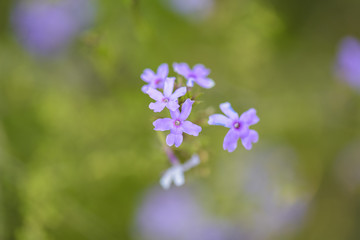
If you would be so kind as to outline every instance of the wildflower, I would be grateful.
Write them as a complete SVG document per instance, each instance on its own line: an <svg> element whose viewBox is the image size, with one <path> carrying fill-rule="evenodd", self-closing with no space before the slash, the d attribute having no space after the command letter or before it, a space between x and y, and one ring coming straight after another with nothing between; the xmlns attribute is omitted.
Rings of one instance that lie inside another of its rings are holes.
<svg viewBox="0 0 360 240"><path fill-rule="evenodd" d="M174 63L173 66L175 72L183 76L187 79L187 86L189 87L193 87L195 81L199 86L200 86L204 88L212 88L215 84L213 80L206 77L210 74L210 70L204 67L204 65L200 64L195 65L191 70L187 63Z"/></svg>
<svg viewBox="0 0 360 240"><path fill-rule="evenodd" d="M172 181L174 185L179 186L183 185L185 181L184 176L184 172L198 165L200 162L199 156L195 153L186 163L182 164L175 164L170 168L166 171L160 180L160 185L165 189L169 189Z"/></svg>
<svg viewBox="0 0 360 240"><path fill-rule="evenodd" d="M147 83L149 84L142 87L142 91L146 94L149 88L150 87L156 89L158 88L161 89L164 87L164 83L169 73L168 64L164 63L159 66L157 70L157 73L155 73L150 69L145 69L142 75L141 74L141 79Z"/></svg>
<svg viewBox="0 0 360 240"><path fill-rule="evenodd" d="M184 132L190 135L197 136L202 131L201 127L189 121L185 121L191 113L193 101L188 98L182 105L181 114L178 108L176 111L170 111L171 114L171 118L166 118L158 119L153 122L154 130L159 131L163 131L170 130L170 134L167 135L166 142L169 147L175 144L176 148L180 146L183 140L182 132Z"/></svg>
<svg viewBox="0 0 360 240"><path fill-rule="evenodd" d="M249 125L250 126L260 121L256 114L256 110L252 108L242 114L239 119L238 114L232 109L230 103L227 102L220 104L220 108L225 115L219 114L210 115L208 123L211 125L221 125L230 129L226 135L224 139L223 146L224 150L229 150L227 151L232 152L236 149L238 140L241 139L244 147L249 151L252 147L252 143L256 143L258 140L258 133L254 130L249 129Z"/></svg>
<svg viewBox="0 0 360 240"><path fill-rule="evenodd" d="M356 39L352 37L347 37L341 42L337 62L337 74L351 85L355 87L360 88L360 42Z"/></svg>
<svg viewBox="0 0 360 240"><path fill-rule="evenodd" d="M201 21L206 19L210 16L214 9L214 0L166 0L162 1L173 11L179 15L190 21Z"/></svg>
<svg viewBox="0 0 360 240"><path fill-rule="evenodd" d="M149 108L153 110L155 111L153 112L161 112L166 106L169 110L174 111L180 107L178 103L178 98L186 94L186 87L182 87L178 89L173 93L175 78L168 78L165 80L164 87L164 94L163 94L159 91L155 89L150 87L147 92L152 99L156 100L156 102L154 103L150 103Z"/></svg>
<svg viewBox="0 0 360 240"><path fill-rule="evenodd" d="M25 49L31 53L38 56L53 56L57 55L67 48L68 46L80 32L88 28L94 20L94 6L91 1L85 0L68 0L53 2L48 2L40 0L35 0L33 1L20 1L15 7L11 15L11 20L16 36Z"/></svg>

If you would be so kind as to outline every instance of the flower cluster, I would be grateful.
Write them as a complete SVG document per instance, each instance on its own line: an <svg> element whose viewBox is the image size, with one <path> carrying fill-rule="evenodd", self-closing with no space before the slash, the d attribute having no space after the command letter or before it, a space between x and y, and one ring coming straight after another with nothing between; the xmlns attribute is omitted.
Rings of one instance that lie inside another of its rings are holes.
<svg viewBox="0 0 360 240"><path fill-rule="evenodd" d="M189 163L181 164L175 156L170 147L174 145L177 149L183 142L183 133L194 136L198 136L202 130L202 127L188 120L187 120L191 113L193 105L198 100L192 96L192 91L195 84L203 88L209 89L215 86L215 82L208 77L211 71L201 64L197 64L191 69L187 63L173 63L173 71L178 74L178 78L174 77L169 77L169 69L168 64L164 63L159 66L156 73L150 69L145 69L140 78L147 84L142 87L142 91L155 101L150 103L149 108L155 112L161 112L167 107L170 117L168 118L159 118L153 122L154 130L159 131L171 131L166 137L166 146L164 148L173 166L167 170L161 180L161 184L165 189L169 188L172 180L178 187L184 183L183 172L197 165L200 161L199 157L194 158ZM233 152L237 147L237 143L240 138L245 149L250 150L252 147L252 143L258 142L258 133L254 130L248 128L260 121L256 114L256 110L252 108L245 112L239 117L238 113L234 111L229 102L220 104L220 109L226 116L219 114L214 114L208 117L208 125L221 125L230 129L224 139L223 148L229 152ZM182 81L183 77L186 81L186 86L182 86Z"/></svg>

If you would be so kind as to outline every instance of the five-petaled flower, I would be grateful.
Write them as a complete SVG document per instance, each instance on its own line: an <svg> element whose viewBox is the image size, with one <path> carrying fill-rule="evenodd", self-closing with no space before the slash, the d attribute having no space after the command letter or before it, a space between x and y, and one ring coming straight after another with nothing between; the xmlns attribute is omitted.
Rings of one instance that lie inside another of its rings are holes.
<svg viewBox="0 0 360 240"><path fill-rule="evenodd" d="M179 163L175 164L165 172L160 180L160 185L165 189L169 189L170 186L173 181L174 185L179 186L183 185L185 183L184 172L198 165L200 162L199 156L195 153L188 161L183 164L179 164Z"/></svg>
<svg viewBox="0 0 360 240"><path fill-rule="evenodd" d="M223 146L224 150L229 150L227 151L232 152L236 149L238 140L241 139L242 143L247 150L250 150L252 147L252 143L256 143L258 140L258 134L255 130L249 129L249 125L250 126L259 122L259 119L256 114L256 110L252 108L245 112L239 117L237 113L232 109L230 103L226 102L219 105L221 110L226 116L219 114L214 114L209 117L208 123L211 125L221 125L230 128L224 139Z"/></svg>
<svg viewBox="0 0 360 240"><path fill-rule="evenodd" d="M154 103L150 103L149 108L153 110L155 111L153 112L161 112L166 106L169 110L174 111L180 107L178 103L178 98L186 94L186 87L183 87L179 88L173 93L175 78L168 78L165 80L163 94L159 91L153 88L149 88L147 92L152 99L156 100L156 102Z"/></svg>
<svg viewBox="0 0 360 240"><path fill-rule="evenodd" d="M171 118L166 118L158 119L153 122L154 130L161 131L165 131L170 130L170 134L167 135L166 140L167 146L171 146L175 144L176 148L180 146L183 140L183 136L182 133L184 132L190 135L197 136L201 132L202 128L199 126L189 121L186 121L191 112L194 101L187 99L182 105L181 114L178 108L176 111L170 111L171 115Z"/></svg>
<svg viewBox="0 0 360 240"><path fill-rule="evenodd" d="M150 87L155 89L158 88L162 89L164 86L165 79L167 78L169 72L168 65L169 64L164 63L159 66L157 70L157 73L155 73L150 69L145 69L141 76L141 79L147 83L149 84L143 86L142 89L143 92L146 93Z"/></svg>
<svg viewBox="0 0 360 240"><path fill-rule="evenodd" d="M200 86L204 88L212 88L215 84L215 82L211 79L206 77L210 74L210 70L206 68L205 67L204 65L200 64L195 65L192 70L186 63L174 63L173 66L175 72L183 76L187 79L187 86L189 87L193 87L194 83L195 82Z"/></svg>

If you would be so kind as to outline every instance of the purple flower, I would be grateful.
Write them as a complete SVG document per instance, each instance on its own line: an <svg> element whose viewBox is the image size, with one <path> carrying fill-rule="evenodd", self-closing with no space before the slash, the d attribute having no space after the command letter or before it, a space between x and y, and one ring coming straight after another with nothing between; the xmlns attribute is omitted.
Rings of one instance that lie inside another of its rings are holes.
<svg viewBox="0 0 360 240"><path fill-rule="evenodd" d="M147 93L147 92L150 87L155 89L160 88L161 90L164 86L164 83L169 73L168 64L164 63L159 66L157 70L157 73L155 73L150 69L145 69L141 76L141 79L147 83L149 84L142 87L142 91L145 93Z"/></svg>
<svg viewBox="0 0 360 240"><path fill-rule="evenodd" d="M160 185L165 189L169 189L172 182L177 186L181 186L185 183L184 172L198 165L200 162L199 156L195 153L188 161L183 164L179 163L175 164L171 167L165 172L160 180Z"/></svg>
<svg viewBox="0 0 360 240"><path fill-rule="evenodd" d="M197 195L188 188L184 187L179 189L169 189L167 192L162 189L156 188L151 189L145 196L137 212L136 221L136 227L135 231L138 236L136 239L160 240L167 240L171 239L178 240L186 240L193 239L192 237L207 221L207 214L203 208L201 202L196 197Z"/></svg>
<svg viewBox="0 0 360 240"><path fill-rule="evenodd" d="M83 30L93 21L94 15L94 9L91 1L85 0L66 0L58 2L48 2L41 0L37 0L35 1L22 1L16 6L12 14L12 21L16 35L22 45L30 52L36 55L43 56L51 56L56 55L63 51L76 36L79 32ZM80 14L73 14L75 13L82 13Z"/></svg>
<svg viewBox="0 0 360 240"><path fill-rule="evenodd" d="M199 86L200 86L204 88L212 88L215 84L213 80L206 77L210 74L210 70L204 67L204 65L200 64L195 65L193 69L192 69L185 63L174 63L173 66L175 72L183 76L187 79L187 86L189 87L193 87L195 81Z"/></svg>
<svg viewBox="0 0 360 240"><path fill-rule="evenodd" d="M225 115L219 114L210 115L208 123L211 125L221 125L230 128L224 139L223 146L224 150L229 150L227 151L232 152L236 149L239 138L241 137L242 143L247 150L250 150L252 147L252 143L256 143L258 140L258 133L254 130L249 129L249 125L250 126L260 121L256 114L256 110L252 108L242 114L239 119L238 114L232 109L230 103L227 102L220 104L220 108Z"/></svg>
<svg viewBox="0 0 360 240"><path fill-rule="evenodd" d="M214 8L214 0L163 0L164 3L169 7L176 13L183 16L188 19L191 20L197 21L206 19L212 12Z"/></svg>
<svg viewBox="0 0 360 240"><path fill-rule="evenodd" d="M156 102L154 103L150 103L149 108L153 110L155 111L153 112L161 112L166 106L169 110L174 111L180 107L178 103L178 98L186 94L186 87L182 87L178 89L173 93L175 78L168 78L165 80L164 87L164 94L163 94L159 91L155 89L150 87L147 92L152 99L156 100Z"/></svg>
<svg viewBox="0 0 360 240"><path fill-rule="evenodd" d="M158 119L153 122L154 130L161 131L165 131L170 130L170 134L167 135L166 142L169 147L175 144L176 148L180 146L183 140L182 132L184 132L190 135L197 136L201 132L202 128L199 126L189 121L185 121L191 113L193 101L188 98L182 105L182 109L181 114L178 108L176 111L170 111L171 115L171 118L166 118Z"/></svg>
<svg viewBox="0 0 360 240"><path fill-rule="evenodd" d="M341 42L337 60L337 74L351 85L355 87L360 88L360 44L358 40L352 37L347 37Z"/></svg>

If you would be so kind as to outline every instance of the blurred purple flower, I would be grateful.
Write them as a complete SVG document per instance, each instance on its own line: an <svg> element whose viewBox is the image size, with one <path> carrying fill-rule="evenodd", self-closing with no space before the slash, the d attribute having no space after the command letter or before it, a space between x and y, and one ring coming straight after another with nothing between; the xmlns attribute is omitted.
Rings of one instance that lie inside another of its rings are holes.
<svg viewBox="0 0 360 240"><path fill-rule="evenodd" d="M191 239L190 237L203 225L206 219L205 214L201 206L194 197L194 194L184 187L180 189L171 189L167 191L164 191L160 189L153 189L146 195L143 202L138 211L136 223L137 227L137 231L143 237L150 240L169 240L167 239L180 240Z"/></svg>
<svg viewBox="0 0 360 240"><path fill-rule="evenodd" d="M151 88L157 89L157 88L161 89L164 87L164 83L166 79L168 76L169 71L168 64L164 63L159 66L156 73L150 69L145 69L141 76L141 79L147 83L149 84L142 87L142 91L146 94L150 87Z"/></svg>
<svg viewBox="0 0 360 240"><path fill-rule="evenodd" d="M41 0L37 0L33 1L22 1L16 6L12 14L12 21L16 35L19 40L26 49L34 55L49 56L55 55L66 49L68 45L76 36L79 32L83 30L91 24L94 18L94 7L91 0L67 0L52 2Z"/></svg>
<svg viewBox="0 0 360 240"><path fill-rule="evenodd" d="M356 39L352 37L346 37L341 42L338 54L337 61L337 65L336 70L339 77L348 82L351 86L355 87L360 88L360 42Z"/></svg>
<svg viewBox="0 0 360 240"><path fill-rule="evenodd" d="M210 14L214 7L214 0L165 0L164 2L175 12L186 17L191 19L192 20L201 20L205 18Z"/></svg>
<svg viewBox="0 0 360 240"><path fill-rule="evenodd" d="M249 240L239 228L234 229L228 222L218 220L213 217L203 208L203 204L194 197L199 195L187 188L173 189L166 191L155 188L147 193L137 212L136 221L136 232L138 239L159 240L231 240L235 239L240 240Z"/></svg>
<svg viewBox="0 0 360 240"><path fill-rule="evenodd" d="M200 86L204 88L212 88L215 84L213 80L206 77L210 74L210 70L204 67L204 65L200 64L195 65L193 69L192 69L185 63L174 63L173 66L175 72L183 76L187 79L187 86L189 87L193 87L195 82Z"/></svg>
<svg viewBox="0 0 360 240"><path fill-rule="evenodd" d="M155 111L153 112L161 112L166 106L169 110L174 111L180 107L178 103L178 98L186 94L186 87L182 87L178 89L173 93L175 78L167 78L165 81L163 94L159 91L155 89L150 87L147 92L147 93L153 99L157 101L154 103L150 103L149 108L153 110Z"/></svg>
<svg viewBox="0 0 360 240"><path fill-rule="evenodd" d="M252 147L252 143L256 143L258 140L258 133L254 130L249 129L249 125L250 126L259 122L259 119L256 114L256 110L252 108L242 114L239 119L238 114L232 109L230 103L228 102L220 104L220 108L225 115L219 114L214 114L209 117L208 123L211 125L221 125L230 129L226 135L224 139L223 146L224 150L229 150L227 151L232 152L236 149L238 140L241 139L244 147L249 151Z"/></svg>
<svg viewBox="0 0 360 240"><path fill-rule="evenodd" d="M188 98L182 105L181 114L178 109L175 111L170 111L171 115L171 118L166 118L158 119L153 122L154 130L159 131L165 131L170 130L170 134L167 135L166 142L169 147L175 144L176 148L180 146L183 140L182 132L184 132L190 135L197 136L202 131L201 127L189 121L185 121L191 113L193 101Z"/></svg>

